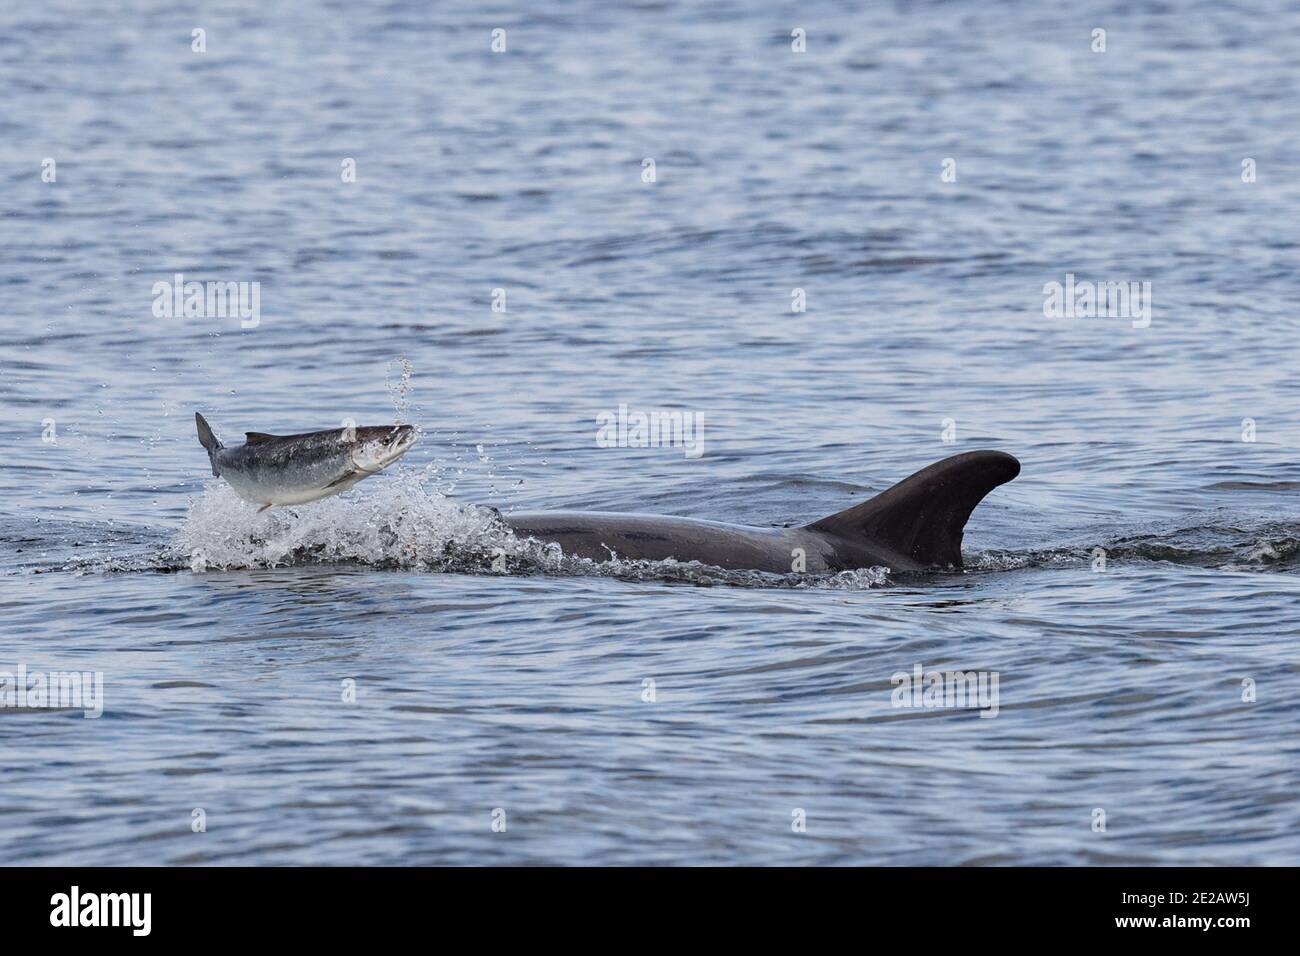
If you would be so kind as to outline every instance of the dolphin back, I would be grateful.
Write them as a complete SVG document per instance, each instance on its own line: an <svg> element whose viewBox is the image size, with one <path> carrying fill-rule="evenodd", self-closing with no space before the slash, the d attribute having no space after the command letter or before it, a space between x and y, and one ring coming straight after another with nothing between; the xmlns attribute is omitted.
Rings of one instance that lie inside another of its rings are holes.
<svg viewBox="0 0 1300 956"><path fill-rule="evenodd" d="M220 476L215 455L224 447L215 435L202 415L196 412L195 417L199 441L208 453L213 476Z"/></svg>
<svg viewBox="0 0 1300 956"><path fill-rule="evenodd" d="M956 455L926 467L868 501L819 520L805 527L858 544L879 544L916 561L922 567L963 567L961 548L964 527L974 508L992 489L1018 476L1021 467L1016 458L1001 451L981 450Z"/></svg>

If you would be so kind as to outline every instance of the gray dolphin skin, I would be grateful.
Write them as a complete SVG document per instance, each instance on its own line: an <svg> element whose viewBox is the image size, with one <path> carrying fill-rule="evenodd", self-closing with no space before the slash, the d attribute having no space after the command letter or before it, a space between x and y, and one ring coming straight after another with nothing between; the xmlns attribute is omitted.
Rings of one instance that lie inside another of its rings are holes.
<svg viewBox="0 0 1300 956"><path fill-rule="evenodd" d="M964 526L974 508L992 489L1016 477L1021 466L1013 456L999 451L981 450L956 455L926 467L870 500L799 528L763 528L676 517L594 512L538 512L501 515L516 535L559 544L564 553L602 562L618 559L697 561L730 570L754 570L785 574L797 570L823 572L882 566L897 571L963 568L961 545Z"/></svg>
<svg viewBox="0 0 1300 956"><path fill-rule="evenodd" d="M382 470L406 453L419 436L412 425L373 426L336 429L284 436L249 431L244 444L228 448L219 441L201 414L195 413L199 441L208 452L213 474L226 480L242 499L261 505L260 511L273 506L306 503L346 491L362 480Z"/></svg>

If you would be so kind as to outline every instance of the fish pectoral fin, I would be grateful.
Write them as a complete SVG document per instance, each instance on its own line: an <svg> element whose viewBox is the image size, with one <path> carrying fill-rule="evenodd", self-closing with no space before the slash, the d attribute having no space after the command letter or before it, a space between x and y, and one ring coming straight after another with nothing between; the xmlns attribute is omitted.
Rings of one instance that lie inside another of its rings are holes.
<svg viewBox="0 0 1300 956"><path fill-rule="evenodd" d="M333 488L342 485L351 483L369 473L362 471L350 471L325 486L326 489Z"/></svg>
<svg viewBox="0 0 1300 956"><path fill-rule="evenodd" d="M268 503L263 505L263 506L257 510L259 514L272 507L274 504Z"/></svg>
<svg viewBox="0 0 1300 956"><path fill-rule="evenodd" d="M252 432L246 432L246 443L250 445L258 444L270 441L280 437L266 433Z"/></svg>

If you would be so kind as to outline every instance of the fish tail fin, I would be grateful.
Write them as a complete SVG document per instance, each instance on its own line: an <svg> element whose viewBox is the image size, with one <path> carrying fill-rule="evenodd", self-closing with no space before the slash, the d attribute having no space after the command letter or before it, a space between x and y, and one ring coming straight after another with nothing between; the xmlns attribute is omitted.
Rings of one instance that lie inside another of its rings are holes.
<svg viewBox="0 0 1300 956"><path fill-rule="evenodd" d="M1011 455L997 451L981 450L956 455L928 466L867 501L805 527L852 541L862 540L883 544L925 566L962 568L961 544L964 527L975 506L994 488L1017 477L1021 464Z"/></svg>
<svg viewBox="0 0 1300 956"><path fill-rule="evenodd" d="M208 453L213 476L219 476L216 460L216 452L224 448L223 444L219 441L202 415L196 412L195 417L199 441Z"/></svg>

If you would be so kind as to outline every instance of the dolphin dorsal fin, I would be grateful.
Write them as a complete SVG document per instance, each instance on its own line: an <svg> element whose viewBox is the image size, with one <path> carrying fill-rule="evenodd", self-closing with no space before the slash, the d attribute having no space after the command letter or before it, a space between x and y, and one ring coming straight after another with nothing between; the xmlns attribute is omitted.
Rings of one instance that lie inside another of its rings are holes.
<svg viewBox="0 0 1300 956"><path fill-rule="evenodd" d="M267 442L276 439L278 436L266 433L254 432L246 432L246 443L252 445Z"/></svg>
<svg viewBox="0 0 1300 956"><path fill-rule="evenodd" d="M999 451L981 450L956 455L926 467L868 501L816 521L805 527L853 542L860 541L881 544L926 566L962 568L961 544L964 526L974 508L992 489L1016 477L1021 468L1015 457Z"/></svg>

